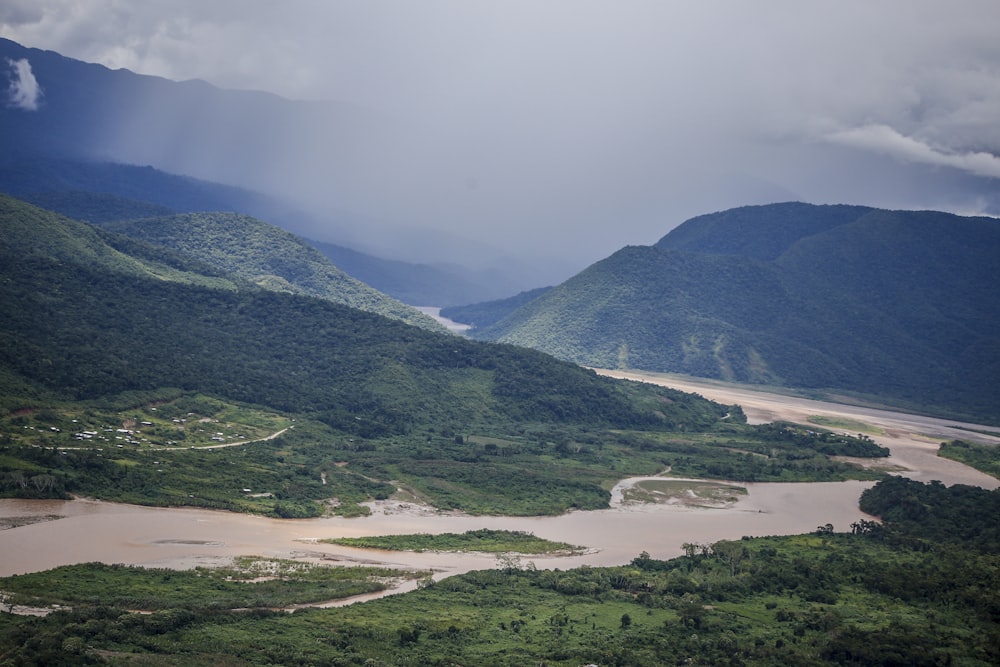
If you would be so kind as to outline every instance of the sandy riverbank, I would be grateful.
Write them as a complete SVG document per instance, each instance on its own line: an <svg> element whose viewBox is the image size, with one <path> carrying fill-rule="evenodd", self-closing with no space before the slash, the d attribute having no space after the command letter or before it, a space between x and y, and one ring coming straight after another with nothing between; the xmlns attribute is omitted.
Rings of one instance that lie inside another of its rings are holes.
<svg viewBox="0 0 1000 667"><path fill-rule="evenodd" d="M596 370L600 374L658 384L697 394L727 405L740 404L751 423L763 423L781 420L803 424L813 424L810 418L816 416L862 423L871 427L867 434L880 444L891 449L891 457L881 463L912 479L925 482L939 480L949 485L960 483L991 489L1000 487L1000 480L953 461L937 457L937 451L942 441L962 439L1000 446L1000 438L982 432L1000 430L994 427L873 408L840 404L777 394L751 388L695 378L639 372ZM829 430L856 433L850 429L824 425Z"/></svg>

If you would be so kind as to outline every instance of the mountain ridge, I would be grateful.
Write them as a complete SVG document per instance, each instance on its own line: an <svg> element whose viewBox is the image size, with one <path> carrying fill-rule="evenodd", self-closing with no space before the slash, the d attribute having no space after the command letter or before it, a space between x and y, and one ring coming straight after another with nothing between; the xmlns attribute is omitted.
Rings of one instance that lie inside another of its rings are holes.
<svg viewBox="0 0 1000 667"><path fill-rule="evenodd" d="M247 215L231 213L188 213L171 216L105 223L105 228L141 241L170 249L192 257L211 266L265 288L317 297L386 316L428 329L441 330L433 319L355 279L338 268L305 240L287 231Z"/></svg>

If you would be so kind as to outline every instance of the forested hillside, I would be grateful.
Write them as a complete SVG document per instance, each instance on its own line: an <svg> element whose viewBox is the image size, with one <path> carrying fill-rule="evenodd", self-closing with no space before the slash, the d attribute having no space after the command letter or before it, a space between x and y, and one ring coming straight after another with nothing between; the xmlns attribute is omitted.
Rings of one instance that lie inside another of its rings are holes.
<svg viewBox="0 0 1000 667"><path fill-rule="evenodd" d="M268 289L321 298L431 329L441 328L432 319L344 273L317 250L303 240L289 232L246 215L231 213L190 213L181 215L112 222L105 225L107 229L150 244L167 248L200 261L221 271Z"/></svg>
<svg viewBox="0 0 1000 667"><path fill-rule="evenodd" d="M205 389L236 398L292 409L366 414L365 420L384 420L386 427L431 419L427 404L444 395L479 412L538 412L537 418L582 418L622 424L635 420L653 423L657 418L636 412L614 383L540 353L472 342L445 334L435 334L329 302L244 287L225 279L180 272L176 278L147 262L113 249L90 227L5 198L0 216L4 229L4 367L68 397L79 398L167 386ZM487 406L447 388L448 383L469 372L486 374L498 384Z"/></svg>
<svg viewBox="0 0 1000 667"><path fill-rule="evenodd" d="M962 217L944 213L893 211L844 206L814 206L796 203L744 208L692 219L670 233L654 246L625 248L473 335L541 349L565 359L592 366L686 373L705 377L856 394L910 408L935 410L997 423L1000 400L1000 310L994 306L1000 268L1000 225L994 219Z"/></svg>
<svg viewBox="0 0 1000 667"><path fill-rule="evenodd" d="M179 213L230 212L249 215L285 229L317 229L331 224L329 219L322 224L285 202L243 189L167 173L149 167L101 162L91 162L35 157L14 161L6 166L0 159L0 191L36 205L74 219L97 224L118 221L168 216ZM465 304L506 294L511 278L489 270L477 270L453 264L424 264L384 259L333 243L307 240L344 273L404 303L417 306ZM364 224L355 220L342 225ZM344 214L345 222L352 217Z"/></svg>
<svg viewBox="0 0 1000 667"><path fill-rule="evenodd" d="M0 163L0 191L74 218L92 222L167 214L174 212L229 211L279 219L289 214L289 206L276 200L248 190L169 173L150 167L93 160L87 161L55 158L43 155L19 157L15 154ZM160 212L141 215L122 214L120 205L106 196L141 202L146 207L152 206L161 207ZM102 202L87 195L100 195L114 213L98 207Z"/></svg>

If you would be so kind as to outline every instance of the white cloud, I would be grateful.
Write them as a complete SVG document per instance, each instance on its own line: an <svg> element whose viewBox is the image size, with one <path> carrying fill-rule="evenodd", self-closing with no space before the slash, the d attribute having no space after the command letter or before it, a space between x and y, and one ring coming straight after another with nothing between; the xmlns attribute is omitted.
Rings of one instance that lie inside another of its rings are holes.
<svg viewBox="0 0 1000 667"><path fill-rule="evenodd" d="M886 125L880 124L872 124L834 132L827 137L831 142L880 153L908 162L956 168L978 176L993 178L1000 178L1000 157L984 151L956 152L938 149L911 136L907 136Z"/></svg>
<svg viewBox="0 0 1000 667"><path fill-rule="evenodd" d="M42 91L33 74L30 62L26 59L20 59L15 61L8 59L8 64L12 71L13 75L8 91L8 106L28 111L37 110Z"/></svg>

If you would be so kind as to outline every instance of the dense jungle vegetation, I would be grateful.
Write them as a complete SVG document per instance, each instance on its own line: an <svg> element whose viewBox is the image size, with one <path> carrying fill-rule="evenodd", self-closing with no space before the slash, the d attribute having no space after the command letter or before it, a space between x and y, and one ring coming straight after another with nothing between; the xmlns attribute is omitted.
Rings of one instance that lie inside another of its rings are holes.
<svg viewBox="0 0 1000 667"><path fill-rule="evenodd" d="M642 553L624 567L535 571L508 557L499 568L433 581L426 578L415 592L337 609L302 609L290 614L262 608L272 598L255 596L253 584L222 580L206 571L174 572L86 564L0 580L0 589L12 593L6 604L62 604L66 607L41 618L0 613L0 664L289 665L509 665L544 664L552 666L686 664L739 665L993 665L1000 661L1000 547L994 521L1000 508L1000 492L959 486L949 488L894 478L880 482L862 497L865 510L883 514L883 523L865 520L848 527L821 526L811 535L756 538L686 545L683 557L661 562ZM187 595L202 588L205 596Z"/></svg>

